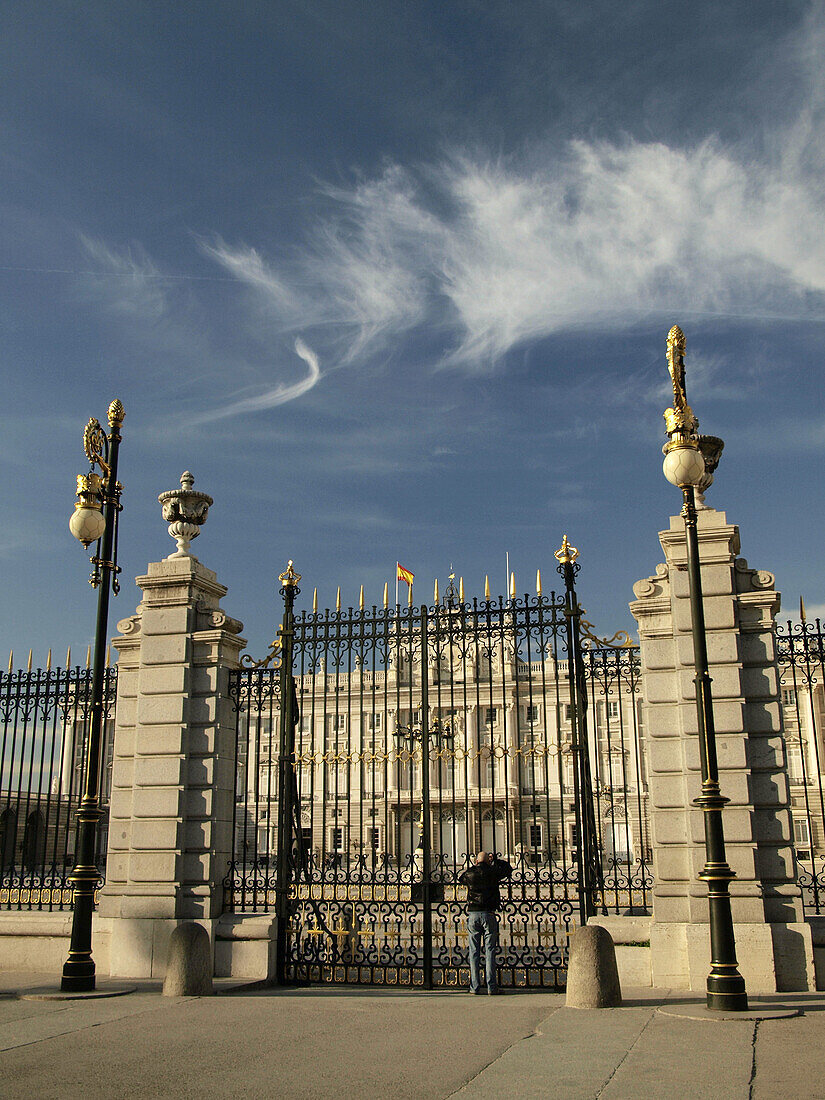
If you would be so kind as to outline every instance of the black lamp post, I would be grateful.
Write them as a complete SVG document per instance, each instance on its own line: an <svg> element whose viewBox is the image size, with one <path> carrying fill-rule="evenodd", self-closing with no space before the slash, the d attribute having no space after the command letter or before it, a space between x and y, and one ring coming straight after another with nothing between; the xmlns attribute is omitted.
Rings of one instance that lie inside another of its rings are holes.
<svg viewBox="0 0 825 1100"><path fill-rule="evenodd" d="M91 715L86 743L85 781L77 817L78 829L76 860L70 879L74 887L72 928L69 955L63 967L61 989L66 992L89 992L95 990L95 965L92 956L92 919L99 876L96 860L98 825L101 815L99 793L104 717L103 695L108 634L109 592L119 592L117 557L117 533L122 487L117 480L118 449L121 439L120 430L124 417L123 405L116 398L108 408L109 436L105 433L99 422L92 417L84 432L84 450L90 463L90 473L77 477L77 503L69 525L72 533L85 547L96 541L96 551L90 560L93 566L90 582L98 591L98 601L92 679ZM94 471L97 464L102 474Z"/></svg>
<svg viewBox="0 0 825 1100"><path fill-rule="evenodd" d="M422 721L408 726L396 726L395 737L409 739L411 743L419 742L421 746L422 778L422 816L421 820L422 874L421 890L422 894L423 975L423 986L427 989L433 989L432 927L432 888L430 798L429 786L430 744L431 739L439 746L444 742L452 743L454 734L451 723L435 717L428 721L429 706L425 697L422 701ZM423 694L426 695L427 666L424 662L422 674Z"/></svg>
<svg viewBox="0 0 825 1100"><path fill-rule="evenodd" d="M687 552L687 562L694 657L696 699L702 791L693 803L703 809L706 861L700 876L708 885L711 967L707 980L707 1008L716 1010L745 1011L748 1005L745 983L737 965L729 883L736 876L726 861L722 811L728 800L720 792L700 565L695 490L706 487L721 452L721 440L697 435L698 422L686 400L684 359L685 337L679 326L673 326L667 337L668 366L674 393L674 404L664 412L669 442L663 447L665 478L682 490Z"/></svg>

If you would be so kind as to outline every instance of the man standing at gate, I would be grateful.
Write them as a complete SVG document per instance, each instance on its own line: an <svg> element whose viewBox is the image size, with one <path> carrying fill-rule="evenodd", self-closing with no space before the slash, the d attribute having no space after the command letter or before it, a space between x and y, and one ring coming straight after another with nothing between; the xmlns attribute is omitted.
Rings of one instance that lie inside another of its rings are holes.
<svg viewBox="0 0 825 1100"><path fill-rule="evenodd" d="M512 868L508 862L496 858L494 854L482 851L476 856L475 865L462 872L457 882L467 887L467 923L469 946L470 985L473 993L479 995L483 993L480 970L482 944L484 948L487 992L491 995L499 994L496 966L496 957L498 946L498 919L497 912L501 904L499 883L511 876Z"/></svg>

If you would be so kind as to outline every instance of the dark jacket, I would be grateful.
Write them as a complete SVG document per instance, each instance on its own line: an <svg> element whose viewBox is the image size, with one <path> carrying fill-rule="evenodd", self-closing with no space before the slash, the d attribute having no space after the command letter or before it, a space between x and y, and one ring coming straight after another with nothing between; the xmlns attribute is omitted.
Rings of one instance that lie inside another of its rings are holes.
<svg viewBox="0 0 825 1100"><path fill-rule="evenodd" d="M468 911L494 911L500 908L501 902L499 883L511 876L512 866L506 861L499 859L492 863L475 864L460 875L457 881L462 885L466 886L468 891L467 904Z"/></svg>

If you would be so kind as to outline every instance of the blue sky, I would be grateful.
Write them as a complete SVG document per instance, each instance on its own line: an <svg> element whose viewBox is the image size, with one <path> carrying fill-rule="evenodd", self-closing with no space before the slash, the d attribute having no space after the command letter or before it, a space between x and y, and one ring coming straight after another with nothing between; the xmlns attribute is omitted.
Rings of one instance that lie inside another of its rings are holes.
<svg viewBox="0 0 825 1100"><path fill-rule="evenodd" d="M356 603L360 584L376 603L398 560L416 573L415 601L428 600L453 563L469 595L503 587L506 550L520 591L531 589L539 567L548 590L563 533L581 549L580 598L605 633L628 625L632 584L662 560L657 535L681 500L661 476L662 412L668 401L664 335L676 321L688 334L688 394L704 431L724 437L727 446L708 500L741 526L743 553L753 566L775 571L786 609L824 606L822 486L825 426L822 386L825 302L823 5L797 2L627 3L299 0L32 4L6 0L0 37L0 446L5 474L6 518L0 538L0 649L86 647L95 613L83 552L67 531L85 421L118 395L127 407L121 461L123 591L113 605L112 622L132 614L139 595L131 579L173 549L155 499L188 468L216 501L194 551L230 589L224 607L244 622L252 653L262 653L280 615L277 577L290 556L321 603Z"/></svg>

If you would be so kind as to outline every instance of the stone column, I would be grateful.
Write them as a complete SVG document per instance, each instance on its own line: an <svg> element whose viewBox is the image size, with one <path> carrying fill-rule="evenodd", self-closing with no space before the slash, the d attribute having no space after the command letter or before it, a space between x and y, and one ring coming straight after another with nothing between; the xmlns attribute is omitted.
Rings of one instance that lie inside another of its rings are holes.
<svg viewBox="0 0 825 1100"><path fill-rule="evenodd" d="M814 989L811 931L804 919L793 847L773 626L780 602L771 573L753 569L739 556L740 534L721 511L699 508L698 529L721 790L730 802L723 815L728 862L737 875L731 886L737 957L749 993ZM636 600L629 606L639 626L647 741L654 878L651 951L654 985L704 991L710 964L707 887L698 877L705 861L703 813L692 804L701 787L684 520L676 515L659 538L666 558L653 576L634 585Z"/></svg>
<svg viewBox="0 0 825 1100"><path fill-rule="evenodd" d="M232 821L234 790L235 715L228 694L229 671L236 668L245 640L239 636L242 625L219 609L227 589L191 553L179 551L163 561L150 564L146 575L136 579L144 595L135 615L118 623L118 687L106 882L100 902L101 927L110 929L111 974L120 976L157 977L165 973L169 936L179 922L192 919L204 925L214 941L214 926L223 909L223 884L233 846Z"/></svg>

